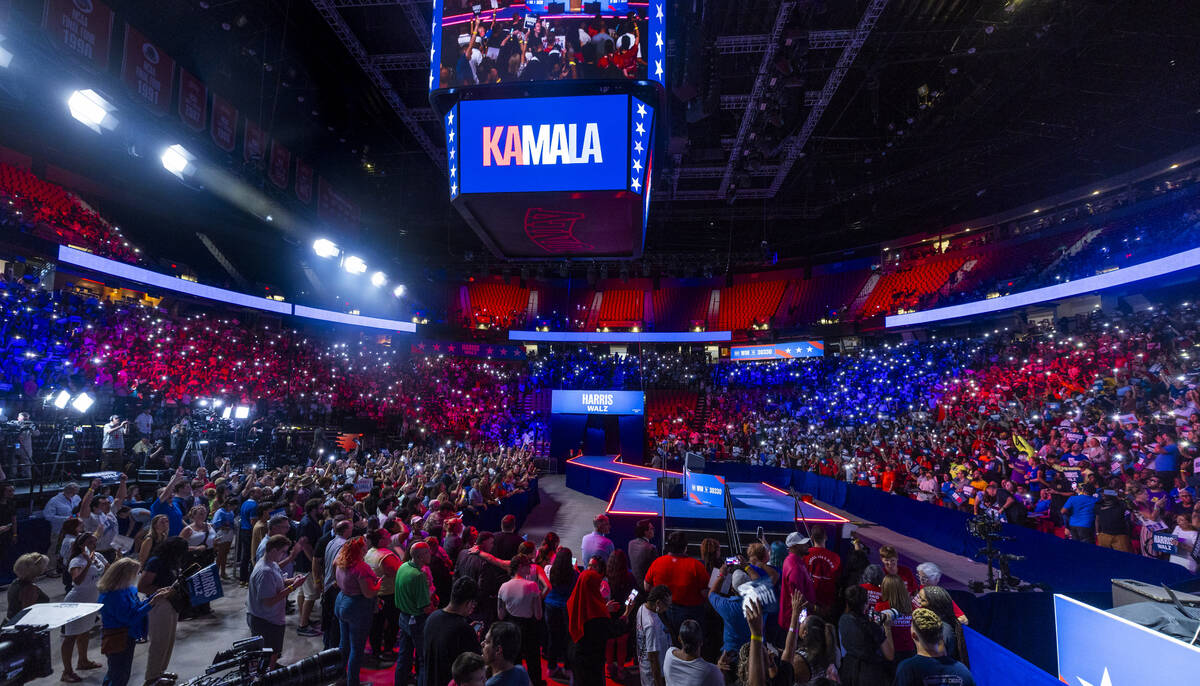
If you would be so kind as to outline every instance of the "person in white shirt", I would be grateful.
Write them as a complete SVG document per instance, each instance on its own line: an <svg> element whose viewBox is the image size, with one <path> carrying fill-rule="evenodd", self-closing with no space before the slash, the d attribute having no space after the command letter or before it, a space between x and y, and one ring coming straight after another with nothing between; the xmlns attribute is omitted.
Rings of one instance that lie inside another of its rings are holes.
<svg viewBox="0 0 1200 686"><path fill-rule="evenodd" d="M102 448L105 458L105 467L119 469L123 466L122 461L124 454L124 436L128 429L129 420L120 421L119 415L112 415L108 423L103 426L103 435Z"/></svg>
<svg viewBox="0 0 1200 686"><path fill-rule="evenodd" d="M96 497L91 498L85 497L80 504L79 517L83 522L84 529L96 532L97 540L95 548L98 553L102 555L110 562L115 561L117 555L114 549L114 540L118 532L118 521L113 509L119 510L127 495L127 475L121 474L116 498L102 495L96 495L101 487L100 479L94 479L88 492Z"/></svg>
<svg viewBox="0 0 1200 686"><path fill-rule="evenodd" d="M609 557L615 548L614 543L605 535L610 532L611 528L607 515L599 514L593 520L594 531L584 536L582 540L581 555L581 560L590 560L595 556L599 556L606 564Z"/></svg>
<svg viewBox="0 0 1200 686"><path fill-rule="evenodd" d="M724 677L717 666L704 660L700 655L703 639L703 630L696 620L689 619L682 622L678 636L681 646L667 651L662 670L665 682L673 686L724 686Z"/></svg>
<svg viewBox="0 0 1200 686"><path fill-rule="evenodd" d="M50 549L51 558L58 560L60 564L65 561L58 556L58 551L54 550L54 546L60 535L63 523L72 517L75 507L79 505L81 501L79 494L79 486L73 482L65 485L62 491L51 498L43 508L43 517L51 524Z"/></svg>
<svg viewBox="0 0 1200 686"><path fill-rule="evenodd" d="M662 667L665 656L672 646L669 633L661 617L669 607L671 595L669 587L659 584L649 591L646 601L638 610L636 617L636 652L638 663L638 669L642 686L665 686Z"/></svg>
<svg viewBox="0 0 1200 686"><path fill-rule="evenodd" d="M541 587L537 582L528 579L531 562L530 556L519 554L512 558L509 564L510 580L502 584L498 592L497 610L499 619L513 622L520 630L522 637L520 655L517 661L522 660L533 684L543 684L540 652L539 629L543 615Z"/></svg>
<svg viewBox="0 0 1200 686"><path fill-rule="evenodd" d="M135 418L134 423L140 437L151 438L153 423L153 418L144 408Z"/></svg>
<svg viewBox="0 0 1200 686"><path fill-rule="evenodd" d="M30 479L33 459L32 437L41 433L30 420L29 413L22 412L17 415L18 433L18 438L14 455L14 478Z"/></svg>

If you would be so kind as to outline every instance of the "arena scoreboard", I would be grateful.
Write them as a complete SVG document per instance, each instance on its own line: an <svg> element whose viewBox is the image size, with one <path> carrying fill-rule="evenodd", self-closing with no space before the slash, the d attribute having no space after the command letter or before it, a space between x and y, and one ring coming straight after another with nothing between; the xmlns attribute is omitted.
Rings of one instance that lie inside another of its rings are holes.
<svg viewBox="0 0 1200 686"><path fill-rule="evenodd" d="M503 259L552 260L571 258L640 258L649 211L657 117L665 81L666 27L664 3L523 2L438 0L435 4L430 72L430 100L443 122L449 200L493 254Z"/></svg>

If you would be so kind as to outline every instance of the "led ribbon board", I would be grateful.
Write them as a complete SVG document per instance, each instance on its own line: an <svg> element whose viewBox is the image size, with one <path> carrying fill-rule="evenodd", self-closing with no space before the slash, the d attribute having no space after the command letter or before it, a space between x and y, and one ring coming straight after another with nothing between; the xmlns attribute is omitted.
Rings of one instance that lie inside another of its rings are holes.
<svg viewBox="0 0 1200 686"><path fill-rule="evenodd" d="M769 345L747 346L733 346L730 350L730 359L734 361L754 361L787 359L811 357L821 357L824 353L824 346L823 341L794 341Z"/></svg>
<svg viewBox="0 0 1200 686"><path fill-rule="evenodd" d="M552 390L551 413L556 414L640 415L644 415L644 397L643 392L606 390L593 391L589 390Z"/></svg>
<svg viewBox="0 0 1200 686"><path fill-rule="evenodd" d="M649 2L598 2L599 12L587 13L589 2L537 0L510 3L497 0L434 0L432 14L429 80L429 90L510 83L518 81L605 80L651 81L666 86L666 13L669 8L665 0Z"/></svg>

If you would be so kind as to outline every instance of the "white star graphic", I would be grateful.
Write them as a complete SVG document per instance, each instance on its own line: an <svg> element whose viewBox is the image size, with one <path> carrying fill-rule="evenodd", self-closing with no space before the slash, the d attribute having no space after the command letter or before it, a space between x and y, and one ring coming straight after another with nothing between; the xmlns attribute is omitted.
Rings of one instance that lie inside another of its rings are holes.
<svg viewBox="0 0 1200 686"><path fill-rule="evenodd" d="M448 116L447 121L448 125L453 125L454 119L454 113L450 112Z"/></svg>
<svg viewBox="0 0 1200 686"><path fill-rule="evenodd" d="M640 162L640 160L635 159L632 166L634 170L639 172L642 170L642 166Z"/></svg>
<svg viewBox="0 0 1200 686"><path fill-rule="evenodd" d="M450 187L450 191L452 196L457 194L457 185L452 183Z"/></svg>
<svg viewBox="0 0 1200 686"><path fill-rule="evenodd" d="M637 177L633 177L631 182L631 186L634 191L640 191L640 183Z"/></svg>
<svg viewBox="0 0 1200 686"><path fill-rule="evenodd" d="M656 18L660 20L664 19L662 4L658 4L656 7Z"/></svg>
<svg viewBox="0 0 1200 686"><path fill-rule="evenodd" d="M452 129L448 134L448 138L450 142L453 142L455 135L455 133Z"/></svg>
<svg viewBox="0 0 1200 686"><path fill-rule="evenodd" d="M637 114L640 116L645 116L646 112L645 105L639 102L637 109Z"/></svg>
<svg viewBox="0 0 1200 686"><path fill-rule="evenodd" d="M644 150L640 141L636 141L638 142L635 142L634 148L636 152L640 153Z"/></svg>
<svg viewBox="0 0 1200 686"><path fill-rule="evenodd" d="M456 176L456 168L455 166L451 166L449 170L449 174L452 178Z"/></svg>
<svg viewBox="0 0 1200 686"><path fill-rule="evenodd" d="M429 87L432 88L434 80L434 75L431 71L429 78Z"/></svg>
<svg viewBox="0 0 1200 686"><path fill-rule="evenodd" d="M435 52L436 48L432 46L431 45L430 52L430 57L431 61L434 60L435 56Z"/></svg>
<svg viewBox="0 0 1200 686"><path fill-rule="evenodd" d="M454 149L450 149L448 155L449 153L449 159L452 160L454 159L456 151Z"/></svg>
<svg viewBox="0 0 1200 686"><path fill-rule="evenodd" d="M663 48L662 32L655 32L655 47L659 48Z"/></svg>
<svg viewBox="0 0 1200 686"><path fill-rule="evenodd" d="M1100 684L1100 686L1112 686L1112 683L1107 666L1104 670ZM1076 677L1081 686L1093 686L1091 683L1080 677Z"/></svg>
<svg viewBox="0 0 1200 686"><path fill-rule="evenodd" d="M640 135L645 133L645 130L641 122L638 122L635 127L635 131Z"/></svg>
<svg viewBox="0 0 1200 686"><path fill-rule="evenodd" d="M662 66L662 60L655 60L655 75L661 77L663 73Z"/></svg>

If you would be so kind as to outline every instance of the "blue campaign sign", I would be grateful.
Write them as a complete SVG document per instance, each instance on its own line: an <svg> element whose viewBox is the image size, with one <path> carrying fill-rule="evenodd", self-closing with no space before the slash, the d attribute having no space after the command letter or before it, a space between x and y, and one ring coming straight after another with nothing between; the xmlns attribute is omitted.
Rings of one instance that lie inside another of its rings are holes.
<svg viewBox="0 0 1200 686"><path fill-rule="evenodd" d="M636 391L595 390L552 390L552 413L559 414L644 415L644 394Z"/></svg>
<svg viewBox="0 0 1200 686"><path fill-rule="evenodd" d="M1161 531L1159 532L1154 532L1152 542L1155 551L1171 554L1176 554L1178 551L1178 538L1170 531Z"/></svg>
<svg viewBox="0 0 1200 686"><path fill-rule="evenodd" d="M724 507L725 485L724 479L719 476L694 472L688 470L685 478L687 490L687 498L693 502L708 506L719 507Z"/></svg>
<svg viewBox="0 0 1200 686"><path fill-rule="evenodd" d="M447 115L446 127L452 198L459 193L500 193L556 191L627 190L631 182L629 175L630 97L626 95L587 96L463 101Z"/></svg>
<svg viewBox="0 0 1200 686"><path fill-rule="evenodd" d="M824 348L823 341L795 341L778 343L771 345L741 346L733 346L730 351L730 358L734 361L753 361L786 359L823 356Z"/></svg>
<svg viewBox="0 0 1200 686"><path fill-rule="evenodd" d="M1058 654L1059 677L1066 683L1076 686L1120 686L1126 684L1163 684L1186 683L1196 675L1196 667L1200 662L1200 647L1190 646L1174 638L1061 595L1054 595L1054 601Z"/></svg>
<svg viewBox="0 0 1200 686"><path fill-rule="evenodd" d="M186 580L186 588L191 604L195 606L211 602L223 597L223 586L216 565L212 564L199 570Z"/></svg>

